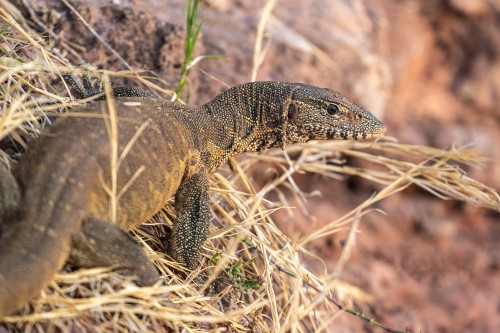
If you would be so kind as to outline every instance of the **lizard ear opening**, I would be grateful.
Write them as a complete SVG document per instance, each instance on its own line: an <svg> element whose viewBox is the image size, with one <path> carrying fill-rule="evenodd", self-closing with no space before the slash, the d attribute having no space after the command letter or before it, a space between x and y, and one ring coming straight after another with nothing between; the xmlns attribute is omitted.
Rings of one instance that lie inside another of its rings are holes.
<svg viewBox="0 0 500 333"><path fill-rule="evenodd" d="M288 120L294 120L292 119L296 118L298 111L298 106L294 103L290 103L289 107L288 108L288 112L287 116Z"/></svg>
<svg viewBox="0 0 500 333"><path fill-rule="evenodd" d="M281 123L278 129L278 144L281 149L284 150L286 146L287 142L287 133L288 121L293 118L296 114L297 109L295 104L293 102L293 95L297 87L292 87L289 93L287 98L283 104L282 108Z"/></svg>

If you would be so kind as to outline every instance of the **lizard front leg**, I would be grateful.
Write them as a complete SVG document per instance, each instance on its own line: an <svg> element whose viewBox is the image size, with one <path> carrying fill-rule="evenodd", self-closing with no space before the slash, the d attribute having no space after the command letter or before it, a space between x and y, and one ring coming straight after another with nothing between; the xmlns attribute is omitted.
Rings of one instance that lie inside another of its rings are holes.
<svg viewBox="0 0 500 333"><path fill-rule="evenodd" d="M198 266L198 261L201 248L207 236L210 218L209 195L208 196L209 184L207 175L202 169L186 181L178 190L175 197L175 207L177 214L177 218L174 222L172 239L170 246L170 252L174 259L188 268L193 269Z"/></svg>

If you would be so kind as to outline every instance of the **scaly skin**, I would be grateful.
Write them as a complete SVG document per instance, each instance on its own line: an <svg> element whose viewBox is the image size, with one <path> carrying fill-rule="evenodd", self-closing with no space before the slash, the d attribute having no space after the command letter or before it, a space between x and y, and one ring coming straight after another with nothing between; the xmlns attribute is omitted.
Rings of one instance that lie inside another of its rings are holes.
<svg viewBox="0 0 500 333"><path fill-rule="evenodd" d="M18 309L46 286L68 258L81 267L111 266L125 274L133 276L139 285L150 285L158 279L158 272L137 243L127 233L152 217L174 196L177 214L171 242L171 256L189 269L197 266L201 246L206 238L209 221L208 175L231 156L248 151L257 151L310 140L343 139L361 139L379 137L386 131L384 125L372 115L337 92L302 84L270 82L256 82L233 87L198 109L146 96L132 89L130 94L120 90L120 97L114 101L118 116L118 157L126 150L117 173L118 200L115 221L110 221L110 197L104 187L111 188L111 147L105 117L109 113L106 100L82 106L79 111L88 115L84 117L61 117L22 158L14 171L15 179L7 180L0 185L0 205L3 227L0 237L0 318Z"/></svg>

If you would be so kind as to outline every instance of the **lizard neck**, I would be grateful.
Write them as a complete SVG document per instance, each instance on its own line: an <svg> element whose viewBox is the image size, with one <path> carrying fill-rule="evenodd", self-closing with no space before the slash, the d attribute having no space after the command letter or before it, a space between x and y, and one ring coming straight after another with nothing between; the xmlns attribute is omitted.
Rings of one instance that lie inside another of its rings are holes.
<svg viewBox="0 0 500 333"><path fill-rule="evenodd" d="M204 132L205 148L202 154L205 164L210 170L214 170L230 157L244 152L259 151L275 147L284 147L288 106L294 87L292 83L269 82L252 82L230 88L201 107L202 126L200 127Z"/></svg>

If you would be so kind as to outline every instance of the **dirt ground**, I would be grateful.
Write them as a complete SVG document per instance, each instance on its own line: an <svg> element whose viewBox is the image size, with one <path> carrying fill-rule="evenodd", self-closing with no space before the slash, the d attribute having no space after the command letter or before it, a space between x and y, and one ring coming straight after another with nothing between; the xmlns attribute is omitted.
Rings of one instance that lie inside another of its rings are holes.
<svg viewBox="0 0 500 333"><path fill-rule="evenodd" d="M403 142L442 147L473 145L484 150L490 161L481 169L466 169L472 177L500 189L500 65L500 0L444 0L434 1L344 0L279 0L266 27L265 41L268 49L257 76L258 80L298 81L333 88L346 94L383 119L388 128L388 134ZM372 213L363 218L355 250L340 278L375 296L374 301L361 309L387 326L417 332L497 332L500 325L500 213L457 202L440 200L420 189L413 187L384 201L379 206L387 215ZM115 5L110 1L89 1L77 8L89 22L132 66L152 70L169 84L177 81L183 61L183 1L134 0ZM197 106L220 92L224 87L250 80L256 32L264 1L237 1L218 0L210 7L203 3L206 19L197 55L215 55L221 58L201 61L191 73L191 103ZM280 227L295 238L312 226L317 227L348 211L367 198L380 187L356 178L334 181L305 175L295 179L305 192L320 190L323 194L308 201L308 209L315 219L304 216L297 210L292 222L285 212L279 214ZM55 29L83 49L82 58L87 62L115 69L124 69L57 0L34 3L38 13L44 13L48 22L55 11L68 17ZM342 248L343 234L316 241L310 249L323 258L328 269L333 269ZM331 332L380 332L350 315L343 315L332 323ZM310 260L311 267L323 268L317 261Z"/></svg>

